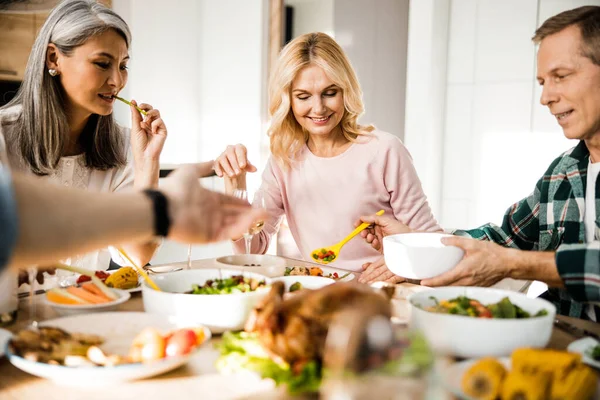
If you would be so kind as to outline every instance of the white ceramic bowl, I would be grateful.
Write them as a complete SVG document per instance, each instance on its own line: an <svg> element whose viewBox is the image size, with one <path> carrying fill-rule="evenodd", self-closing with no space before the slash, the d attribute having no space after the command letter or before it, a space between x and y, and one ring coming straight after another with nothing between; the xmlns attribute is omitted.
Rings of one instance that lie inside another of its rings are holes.
<svg viewBox="0 0 600 400"><path fill-rule="evenodd" d="M406 233L384 237L383 244L385 261L388 268L395 274L408 279L427 279L441 274L453 268L463 258L464 250L454 246L446 246L441 243L441 238L452 236L452 235L440 233Z"/></svg>
<svg viewBox="0 0 600 400"><path fill-rule="evenodd" d="M44 302L55 310L60 316L68 316L98 312L117 311L118 306L129 300L131 296L129 292L125 290L111 289L120 296L115 300L111 302L99 304L73 305L60 304L49 301L45 295L43 297Z"/></svg>
<svg viewBox="0 0 600 400"><path fill-rule="evenodd" d="M528 297L524 294L497 289L474 287L442 287L412 294L408 298L411 308L411 327L422 331L434 350L442 354L468 358L491 356L498 357L510 355L514 349L521 347L545 347L550 340L556 311L555 306L546 300ZM432 296L438 300L446 300L461 296L465 296L479 301L485 305L498 302L506 296L514 304L533 315L543 309L547 310L548 315L522 319L486 319L430 312L421 308L435 305Z"/></svg>
<svg viewBox="0 0 600 400"><path fill-rule="evenodd" d="M335 280L328 278L316 276L284 276L282 277L273 278L272 281L280 281L284 283L286 292L288 292L291 286L297 282L298 282L302 285L302 289L318 289L337 282Z"/></svg>
<svg viewBox="0 0 600 400"><path fill-rule="evenodd" d="M184 294L192 288L192 284L202 285L209 279L225 278L242 274L240 270L196 269L175 272L167 274L153 275L152 279L162 291L157 291L149 287L145 281L142 285L143 300L145 311L157 314L173 316L186 323L201 324L207 327L214 333L221 333L228 330L241 330L254 306L270 291L269 287L261 288L253 292L232 294L212 295L206 295ZM256 278L270 283L270 278L255 273L243 271L243 275L250 278Z"/></svg>

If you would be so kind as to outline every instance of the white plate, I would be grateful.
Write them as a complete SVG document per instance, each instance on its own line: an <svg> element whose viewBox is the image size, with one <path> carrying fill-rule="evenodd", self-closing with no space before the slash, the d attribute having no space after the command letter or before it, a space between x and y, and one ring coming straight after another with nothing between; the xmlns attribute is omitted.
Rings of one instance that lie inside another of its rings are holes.
<svg viewBox="0 0 600 400"><path fill-rule="evenodd" d="M0 357L4 356L7 343L12 336L11 332L4 329L0 329Z"/></svg>
<svg viewBox="0 0 600 400"><path fill-rule="evenodd" d="M68 386L103 386L146 378L164 373L174 369L188 362L189 358L195 355L201 347L210 340L210 331L205 328L205 342L189 355L177 357L171 357L151 363L141 363L120 365L112 367L65 367L30 361L7 351L7 356L14 366L30 374L51 380L58 384ZM141 312L117 312L92 314L67 317L44 321L40 326L54 326L70 332L76 332L100 335L105 339L105 343L100 346L105 352L126 355L135 336L145 328L152 327L157 329L164 334L171 330L186 326L167 317Z"/></svg>
<svg viewBox="0 0 600 400"><path fill-rule="evenodd" d="M54 309L59 315L64 316L92 313L113 311L117 310L120 305L126 302L130 299L131 295L128 291L116 289L111 289L119 296L117 299L110 302L97 304L82 304L78 305L62 304L56 303L49 300L45 294L43 297L43 302Z"/></svg>
<svg viewBox="0 0 600 400"><path fill-rule="evenodd" d="M78 279L80 275L72 275L74 276L69 276L62 279L63 284L62 287L64 287L76 285L77 279ZM138 286L135 287L130 289L126 289L124 290L130 293L140 292L141 290L141 284L143 280L143 277L139 276L138 279ZM113 271L107 271L105 272L111 273L115 272ZM119 289L122 290L124 289Z"/></svg>
<svg viewBox="0 0 600 400"><path fill-rule="evenodd" d="M593 338L589 337L586 337L573 342L567 347L568 351L582 354L582 361L586 364L600 369L600 361L594 360L589 354L595 346L600 344L600 343Z"/></svg>
<svg viewBox="0 0 600 400"><path fill-rule="evenodd" d="M250 268L273 267L282 267L286 264L285 260L281 257L271 255L249 254L239 254L235 255L232 255L220 257L216 259L217 263L225 265L229 267L246 267Z"/></svg>
<svg viewBox="0 0 600 400"><path fill-rule="evenodd" d="M464 374L478 359L470 359L464 361L458 362L444 368L441 372L442 381L447 390L449 391L460 399L467 400L478 400L468 396L463 392L461 385L461 381ZM505 357L497 359L508 369L510 368L510 358Z"/></svg>
<svg viewBox="0 0 600 400"><path fill-rule="evenodd" d="M351 272L346 270L329 267L318 265L308 265L299 263L294 266L301 266L310 268L315 267L322 268L324 275L331 274L337 272L340 277L346 274L349 274L345 278L336 280L338 282L348 282L352 281L356 278L355 274ZM285 272L285 267L281 273L282 274L277 276L283 276ZM329 276L324 276L327 278ZM287 267L290 268L292 267Z"/></svg>

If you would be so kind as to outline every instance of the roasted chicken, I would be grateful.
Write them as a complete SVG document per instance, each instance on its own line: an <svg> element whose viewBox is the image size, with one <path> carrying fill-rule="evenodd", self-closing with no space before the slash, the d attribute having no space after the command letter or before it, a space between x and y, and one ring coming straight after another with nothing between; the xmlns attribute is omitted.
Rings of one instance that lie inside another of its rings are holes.
<svg viewBox="0 0 600 400"><path fill-rule="evenodd" d="M272 357L279 358L295 367L300 366L306 361L315 360L322 361L327 334L330 324L338 314L346 310L359 308L368 314L391 317L391 307L390 300L393 295L393 287L380 290L376 290L366 285L354 283L336 283L317 290L304 290L284 300L284 286L282 282L275 282L272 286L270 293L257 305L247 322L245 329L250 332L257 332L261 343Z"/></svg>

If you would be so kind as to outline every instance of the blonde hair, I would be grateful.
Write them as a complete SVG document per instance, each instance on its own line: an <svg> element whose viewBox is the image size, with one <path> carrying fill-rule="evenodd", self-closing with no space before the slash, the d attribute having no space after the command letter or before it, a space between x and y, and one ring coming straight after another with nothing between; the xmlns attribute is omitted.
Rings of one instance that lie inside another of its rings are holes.
<svg viewBox="0 0 600 400"><path fill-rule="evenodd" d="M122 36L129 48L131 40L129 28L123 19L107 7L92 0L66 0L57 5L50 14L38 34L29 57L22 84L14 99L0 110L5 111L14 106L20 106L19 115L15 121L6 121L5 131L7 144L35 174L42 175L50 174L57 166L66 145L69 126L64 104L62 89L58 79L50 75L46 67L46 56L49 43L53 43L61 53L69 56L75 48L83 44L92 37L112 29ZM81 137L81 143L85 151L86 165L90 168L105 170L126 165L125 141L121 131L111 115L105 116L95 115L91 116Z"/></svg>
<svg viewBox="0 0 600 400"><path fill-rule="evenodd" d="M294 116L291 107L291 85L300 70L310 65L316 65L323 69L328 77L342 90L345 111L340 123L342 133L347 140L355 142L358 136L366 135L375 129L372 125L362 126L357 123L357 119L364 111L362 99L362 92L356 75L347 57L341 47L329 36L323 33L318 32L303 35L296 38L289 43L282 49L269 82L269 112L271 123L268 131L271 152L275 160L285 168L290 167L297 158L308 138L308 133L299 125Z"/></svg>

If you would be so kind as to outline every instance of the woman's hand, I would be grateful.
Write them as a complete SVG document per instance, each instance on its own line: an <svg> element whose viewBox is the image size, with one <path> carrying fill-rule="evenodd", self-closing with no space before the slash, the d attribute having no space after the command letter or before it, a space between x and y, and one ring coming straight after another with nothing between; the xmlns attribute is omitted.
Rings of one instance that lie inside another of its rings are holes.
<svg viewBox="0 0 600 400"><path fill-rule="evenodd" d="M365 263L362 267L363 271L358 280L359 283L365 283L369 284L374 282L381 281L394 284L400 283L405 281L405 279L401 277L396 275L387 268L385 261L382 256L381 258L371 263Z"/></svg>
<svg viewBox="0 0 600 400"><path fill-rule="evenodd" d="M364 222L372 225L361 232L361 236L376 250L383 252L382 242L383 244L383 237L400 233L408 233L412 230L406 225L392 217L373 215L368 216L363 216L354 224L357 226Z"/></svg>
<svg viewBox="0 0 600 400"><path fill-rule="evenodd" d="M226 190L229 194L235 188L245 189L245 180L246 172L256 172L257 168L247 159L247 150L245 146L241 144L237 144L233 146L227 146L226 150L215 160L214 167L215 173L220 177L224 177L226 181Z"/></svg>
<svg viewBox="0 0 600 400"><path fill-rule="evenodd" d="M48 273L50 275L54 275L56 271L56 267L50 266L38 266L36 269L36 276L35 278L40 285L44 283L44 273ZM24 269L20 269L18 276L18 286L25 284L30 284L29 279L29 274L28 270Z"/></svg>
<svg viewBox="0 0 600 400"><path fill-rule="evenodd" d="M143 109L148 114L144 116L133 106L138 104L132 99L131 114L132 118L131 141L132 150L135 162L139 165L149 161L154 162L158 162L162 150L167 136L167 129L165 124L160 115L159 110L155 109L149 104L140 104L139 108Z"/></svg>

